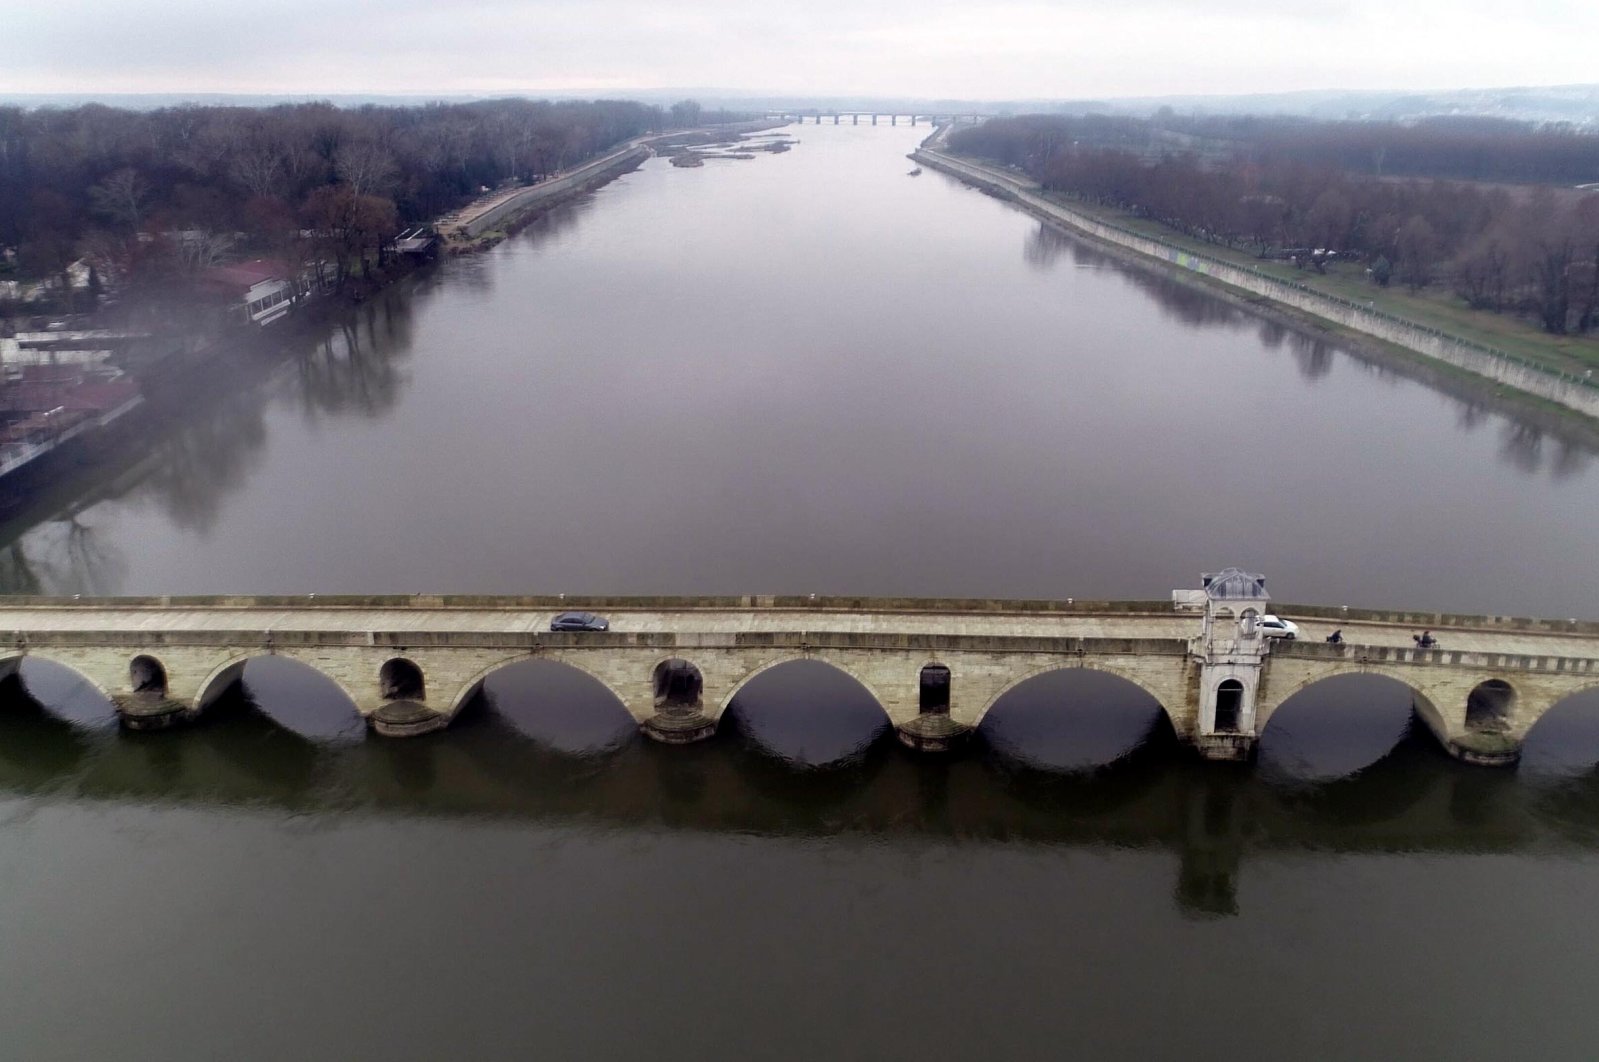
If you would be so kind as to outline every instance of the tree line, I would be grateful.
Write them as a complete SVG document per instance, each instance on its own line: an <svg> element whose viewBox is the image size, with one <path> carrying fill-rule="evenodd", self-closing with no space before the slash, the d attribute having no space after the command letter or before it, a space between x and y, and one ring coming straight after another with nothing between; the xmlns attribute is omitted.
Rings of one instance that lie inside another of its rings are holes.
<svg viewBox="0 0 1599 1062"><path fill-rule="evenodd" d="M1302 119L1188 118L1162 114L1150 119L1044 116L999 119L950 135L952 150L1021 168L1048 189L1155 220L1191 237L1324 272L1332 260L1362 262L1374 284L1397 282L1415 291L1435 285L1452 291L1473 308L1524 315L1552 334L1599 330L1599 191L1573 187L1599 181L1599 134L1494 120L1450 120L1413 123L1317 122Z"/></svg>
<svg viewBox="0 0 1599 1062"><path fill-rule="evenodd" d="M6 250L5 270L18 277L50 277L85 255L100 270L131 280L164 273L189 273L246 252L333 260L340 279L404 226L426 222L506 179L528 180L566 168L634 136L700 115L688 100L667 112L637 102L504 100L342 109L327 103L250 107L187 106L139 112L95 104L65 109L0 107L0 249ZM320 246L304 248L300 232L314 233Z"/></svg>

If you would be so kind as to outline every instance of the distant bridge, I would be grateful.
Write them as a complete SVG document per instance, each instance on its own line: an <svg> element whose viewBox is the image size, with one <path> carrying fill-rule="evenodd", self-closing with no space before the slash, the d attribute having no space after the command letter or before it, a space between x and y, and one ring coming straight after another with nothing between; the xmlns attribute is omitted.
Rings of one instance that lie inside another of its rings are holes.
<svg viewBox="0 0 1599 1062"><path fill-rule="evenodd" d="M948 600L745 597L738 598L256 597L89 599L9 598L0 602L0 678L31 656L54 661L76 671L109 698L130 728L158 728L198 717L240 680L247 661L270 654L301 661L332 679L377 732L400 737L447 726L495 670L532 658L559 660L603 682L651 738L680 743L710 736L734 697L756 676L789 660L818 659L853 677L875 698L905 745L942 750L975 727L1005 693L1033 676L1063 669L1091 669L1119 676L1150 694L1166 712L1177 735L1213 759L1245 759L1277 707L1298 691L1339 674L1379 674L1409 686L1418 715L1453 755L1478 764L1514 763L1529 727L1565 697L1599 685L1599 623L1312 608L1285 609L1302 625L1302 641L1268 640L1254 623L1265 598L1230 598L1215 588L1202 603ZM604 633L552 633L547 629L554 612L581 607L607 614L612 628ZM1411 635L1432 628L1441 645L1423 650ZM1342 645L1322 641L1336 626L1344 633Z"/></svg>
<svg viewBox="0 0 1599 1062"><path fill-rule="evenodd" d="M968 123L975 124L996 116L991 114L970 112L923 111L909 112L874 111L866 110L854 111L850 110L830 111L800 110L796 111L770 111L765 115L770 120L792 121L802 125L809 119L814 124L822 124L825 118L835 125L842 124L846 118L851 125L860 125L862 119L868 119L870 125L877 125L881 117L891 125L897 125L903 119L913 126L924 122L931 125Z"/></svg>

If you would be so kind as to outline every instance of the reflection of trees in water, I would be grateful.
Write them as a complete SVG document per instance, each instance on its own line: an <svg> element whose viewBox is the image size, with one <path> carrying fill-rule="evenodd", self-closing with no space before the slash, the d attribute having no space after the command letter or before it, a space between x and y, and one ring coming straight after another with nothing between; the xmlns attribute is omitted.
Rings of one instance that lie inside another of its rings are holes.
<svg viewBox="0 0 1599 1062"><path fill-rule="evenodd" d="M1289 334L1289 329L1280 322L1266 317L1260 324L1259 337L1263 346L1271 350L1279 349L1286 340Z"/></svg>
<svg viewBox="0 0 1599 1062"><path fill-rule="evenodd" d="M1466 432L1472 432L1490 419L1491 412L1478 403L1463 400L1459 405L1456 420L1457 427Z"/></svg>
<svg viewBox="0 0 1599 1062"><path fill-rule="evenodd" d="M1061 257L1078 246L1078 242L1071 239L1054 228L1040 223L1028 236L1024 246L1024 259L1029 266L1038 272L1049 272L1057 263Z"/></svg>
<svg viewBox="0 0 1599 1062"><path fill-rule="evenodd" d="M1169 316L1187 325L1238 327L1252 316L1209 293L1164 272L1141 268L1040 223L1024 245L1024 257L1033 268L1050 269L1063 253L1069 253L1076 265L1087 267L1112 267L1148 296ZM1546 471L1559 480L1584 473L1592 462L1594 445L1577 435L1564 433L1557 425L1538 425L1517 419L1513 407L1506 407L1507 423L1499 452L1502 459L1525 474ZM1470 431L1499 411L1484 403L1471 384L1455 384L1421 368L1364 355L1350 360L1375 378L1389 384L1402 380L1421 381L1427 388L1449 395L1459 402L1458 424ZM1264 347L1277 350L1287 343L1301 377L1313 382L1329 376L1340 348L1319 336L1306 334L1269 317L1258 320L1258 338ZM1552 445L1545 446L1545 435L1551 436Z"/></svg>
<svg viewBox="0 0 1599 1062"><path fill-rule="evenodd" d="M1334 348L1320 338L1289 331L1288 336L1292 355L1301 376L1305 379L1313 382L1324 378L1331 372L1334 358Z"/></svg>
<svg viewBox="0 0 1599 1062"><path fill-rule="evenodd" d="M1508 424L1501 438L1500 455L1509 464L1521 471L1530 473L1538 471L1542 463L1544 434L1533 426L1513 422Z"/></svg>
<svg viewBox="0 0 1599 1062"><path fill-rule="evenodd" d="M410 301L400 293L372 301L328 331L321 342L300 353L296 361L298 395L306 418L314 420L318 415L354 413L372 418L393 409L402 391L404 378L394 365L397 358L410 352L413 341L413 317Z"/></svg>
<svg viewBox="0 0 1599 1062"><path fill-rule="evenodd" d="M594 205L594 196L589 194L549 209L518 228L512 239L521 242L539 243L562 235L577 228ZM450 287L482 293L493 291L496 272L489 254L474 254L455 258L446 265Z"/></svg>
<svg viewBox="0 0 1599 1062"><path fill-rule="evenodd" d="M215 523L224 495L242 483L249 470L259 461L267 433L260 396L236 395L216 407L200 410L200 415L184 428L159 440L150 459L150 474L139 484L138 493L156 501L180 528L205 532Z"/></svg>
<svg viewBox="0 0 1599 1062"><path fill-rule="evenodd" d="M0 593L26 595L44 594L49 592L37 566L29 556L27 546L23 540L17 540L0 549Z"/></svg>
<svg viewBox="0 0 1599 1062"><path fill-rule="evenodd" d="M1166 315L1184 324L1197 327L1217 327L1236 328L1244 326L1247 319L1242 312L1211 294L1171 276L1129 270L1125 274L1134 284L1151 297Z"/></svg>
<svg viewBox="0 0 1599 1062"><path fill-rule="evenodd" d="M9 594L90 595L111 595L119 591L128 567L123 553L77 515L39 525L23 537L0 549L0 592Z"/></svg>
<svg viewBox="0 0 1599 1062"><path fill-rule="evenodd" d="M1553 479L1564 479L1585 472L1591 463L1593 455L1592 447L1572 438L1553 438L1544 429L1532 424L1510 420L1506 423L1501 439L1499 454L1505 462L1525 473L1547 472Z"/></svg>
<svg viewBox="0 0 1599 1062"><path fill-rule="evenodd" d="M1554 478L1565 479L1585 472L1592 462L1593 452L1591 448L1584 447L1570 441L1559 440L1557 449L1550 459L1550 473Z"/></svg>
<svg viewBox="0 0 1599 1062"><path fill-rule="evenodd" d="M592 194L588 194L549 210L535 218L517 233L517 240L527 242L541 242L576 230L594 207L595 199Z"/></svg>
<svg viewBox="0 0 1599 1062"><path fill-rule="evenodd" d="M1504 414L1499 454L1502 460L1523 473L1534 474L1545 471L1554 479L1566 479L1586 472L1593 461L1594 447L1591 442L1576 436L1560 434L1546 427L1515 419L1515 413ZM1456 424L1462 431L1470 432L1499 419L1495 410L1482 402L1463 397L1459 401Z"/></svg>
<svg viewBox="0 0 1599 1062"><path fill-rule="evenodd" d="M1099 250L1087 242L1040 223L1024 243L1024 259L1030 267L1042 271L1050 270L1064 254L1069 254L1074 265L1083 268L1113 268L1121 276L1149 296L1165 314L1185 324L1204 327L1239 327L1248 319L1242 312L1213 295L1163 271L1145 268Z"/></svg>
<svg viewBox="0 0 1599 1062"><path fill-rule="evenodd" d="M282 360L252 355L215 360L202 387L170 403L175 409L145 438L149 451L138 463L131 497L156 504L181 529L207 532L215 524L228 493L242 484L262 457L267 435L263 384L273 377ZM349 414L378 417L395 406L405 381L392 362L409 351L413 341L412 291L402 284L327 325L321 340L289 354L299 371L299 397L308 416ZM126 572L126 560L77 516L38 524L0 551L0 593L105 594L118 592ZM75 504L81 510L96 501L125 495L120 483L102 483Z"/></svg>

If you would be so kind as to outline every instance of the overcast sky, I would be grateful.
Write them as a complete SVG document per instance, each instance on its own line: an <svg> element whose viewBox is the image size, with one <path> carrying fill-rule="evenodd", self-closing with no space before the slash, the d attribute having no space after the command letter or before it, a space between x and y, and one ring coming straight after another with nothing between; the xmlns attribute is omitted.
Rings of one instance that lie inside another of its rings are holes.
<svg viewBox="0 0 1599 1062"><path fill-rule="evenodd" d="M559 92L625 96L627 90L698 86L753 93L988 99L1267 92L1323 88L1453 88L1599 82L1599 0L1044 0L996 3L948 0L496 0L274 0L252 5L221 0L0 0L0 91L54 93L168 92L481 94Z"/></svg>

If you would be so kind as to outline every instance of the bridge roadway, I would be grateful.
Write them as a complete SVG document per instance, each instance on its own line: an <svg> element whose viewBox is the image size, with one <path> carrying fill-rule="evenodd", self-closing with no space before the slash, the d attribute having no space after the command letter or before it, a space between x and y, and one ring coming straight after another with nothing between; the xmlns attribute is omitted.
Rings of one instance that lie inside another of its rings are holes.
<svg viewBox="0 0 1599 1062"><path fill-rule="evenodd" d="M1200 643L1204 618L1161 602L1047 602L779 597L709 598L241 597L67 600L40 598L0 598L0 675L13 671L27 654L45 657L75 669L110 698L131 727L165 725L197 716L238 680L248 659L268 654L297 658L333 679L379 732L402 736L445 726L496 669L534 656L580 668L603 683L653 737L686 741L709 735L740 687L768 668L799 658L821 659L855 678L874 696L908 744L937 749L979 722L1000 696L1028 677L1065 667L1084 667L1116 674L1149 692L1167 712L1179 737L1246 753L1278 705L1311 683L1346 672L1382 674L1410 686L1420 715L1454 754L1488 763L1512 760L1527 729L1562 698L1599 684L1599 624L1305 607L1280 609L1301 624L1303 638L1293 646L1243 638L1224 624L1221 641ZM1223 671L1246 678L1247 695L1238 719L1218 719L1206 675L1224 682ZM547 628L555 612L580 608L602 612L612 624L606 633L552 633ZM947 699L928 690L926 671L948 668ZM1411 636L1432 629L1440 646L1420 651ZM1343 630L1343 646L1322 641L1334 628Z"/></svg>
<svg viewBox="0 0 1599 1062"><path fill-rule="evenodd" d="M396 607L341 604L340 599L309 596L288 605L283 598L262 598L263 604L227 604L255 599L217 598L218 604L188 605L180 597L164 607L157 599L128 599L128 605L61 601L6 608L0 597L0 632L216 633L261 631L340 634L386 632L534 635L548 631L550 621L563 610L598 610L610 621L610 634L664 634L816 633L1064 638L1190 639L1198 632L1196 615L1175 612L1166 602L1124 602L1129 611L1095 612L1102 602L1025 611L891 608L866 612L831 606L769 605L658 607L604 604L602 599L573 599L552 605L544 598L522 608L511 598L506 605L442 605L423 595L403 600L418 602ZM1537 656L1551 654L1599 658L1599 637L1590 624L1556 620L1539 629L1488 626L1444 628L1445 616L1387 613L1383 619L1327 618L1289 607L1277 613L1298 623L1304 641L1320 641L1337 629L1351 645L1410 648L1421 629L1433 630L1445 650Z"/></svg>

